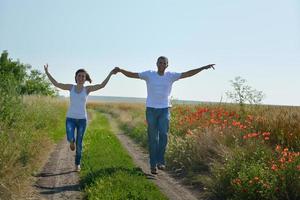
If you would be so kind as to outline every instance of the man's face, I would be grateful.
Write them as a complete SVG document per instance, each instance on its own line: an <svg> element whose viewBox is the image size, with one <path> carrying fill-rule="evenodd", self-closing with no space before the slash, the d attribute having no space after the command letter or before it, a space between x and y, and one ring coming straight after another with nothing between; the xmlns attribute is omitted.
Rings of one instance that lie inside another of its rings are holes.
<svg viewBox="0 0 300 200"><path fill-rule="evenodd" d="M162 58L158 59L157 63L158 71L164 71L168 66L168 61L165 59Z"/></svg>

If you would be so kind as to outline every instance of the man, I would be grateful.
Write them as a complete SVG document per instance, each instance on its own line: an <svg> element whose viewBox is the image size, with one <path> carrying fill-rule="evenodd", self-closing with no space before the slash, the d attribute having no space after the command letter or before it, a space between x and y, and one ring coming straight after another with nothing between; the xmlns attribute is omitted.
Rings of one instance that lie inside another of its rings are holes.
<svg viewBox="0 0 300 200"><path fill-rule="evenodd" d="M150 70L139 73L132 72L116 67L117 71L121 73L130 78L142 79L146 81L147 87L146 114L148 138L150 160L151 174L157 174L157 169L164 170L165 168L165 161L164 156L167 144L168 138L169 125L170 117L170 109L171 105L170 100L170 96L173 83L178 80L184 78L190 77L206 69L214 68L214 64L210 64L205 66L181 73L173 72L166 72L166 68L168 67L168 60L165 56L160 56L157 60L157 71Z"/></svg>

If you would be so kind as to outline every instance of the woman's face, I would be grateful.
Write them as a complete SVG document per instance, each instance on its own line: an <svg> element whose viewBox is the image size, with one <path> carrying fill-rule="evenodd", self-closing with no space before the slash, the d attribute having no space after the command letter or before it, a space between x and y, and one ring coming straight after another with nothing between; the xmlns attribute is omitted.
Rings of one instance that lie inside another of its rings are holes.
<svg viewBox="0 0 300 200"><path fill-rule="evenodd" d="M76 77L77 84L84 84L84 83L86 80L86 73L84 72L79 72Z"/></svg>

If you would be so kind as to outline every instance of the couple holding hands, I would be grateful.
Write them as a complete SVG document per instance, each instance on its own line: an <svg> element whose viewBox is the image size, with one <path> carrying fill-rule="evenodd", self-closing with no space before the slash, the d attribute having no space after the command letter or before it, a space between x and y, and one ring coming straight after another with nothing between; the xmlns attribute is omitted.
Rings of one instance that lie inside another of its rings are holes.
<svg viewBox="0 0 300 200"><path fill-rule="evenodd" d="M70 91L70 103L66 118L66 129L67 139L70 144L70 148L73 152L76 148L75 164L76 170L80 172L80 164L82 148L82 143L87 123L87 116L86 105L88 93L104 88L113 74L121 73L130 78L142 79L146 81L147 89L146 114L149 152L150 164L150 170L152 174L158 174L158 169L163 170L165 169L165 163L164 156L167 144L170 118L170 109L171 105L170 100L172 85L174 82L180 79L190 77L202 71L210 68L214 69L214 64L211 64L198 68L181 73L166 71L168 65L168 61L167 57L161 56L157 60L157 70L155 71L150 70L138 73L132 72L116 67L111 71L104 81L100 84L85 86L83 84L87 81L92 82L89 74L83 69L77 70L75 74L75 85L71 84L65 84L57 82L51 75L48 70L48 65L44 65L45 72L49 79L55 87ZM75 129L76 131L76 138L75 135Z"/></svg>

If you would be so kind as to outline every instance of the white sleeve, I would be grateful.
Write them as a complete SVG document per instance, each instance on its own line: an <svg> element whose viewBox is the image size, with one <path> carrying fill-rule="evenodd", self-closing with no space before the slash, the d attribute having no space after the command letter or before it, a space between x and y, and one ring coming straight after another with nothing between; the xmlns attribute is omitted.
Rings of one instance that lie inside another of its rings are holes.
<svg viewBox="0 0 300 200"><path fill-rule="evenodd" d="M148 80L149 75L149 71L146 71L142 72L138 74L140 79L147 80Z"/></svg>
<svg viewBox="0 0 300 200"><path fill-rule="evenodd" d="M180 79L181 75L182 75L182 73L172 72L170 72L170 78L172 82L174 82Z"/></svg>

